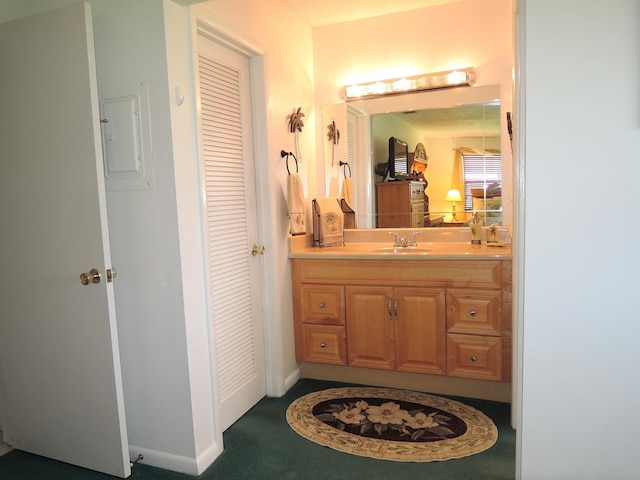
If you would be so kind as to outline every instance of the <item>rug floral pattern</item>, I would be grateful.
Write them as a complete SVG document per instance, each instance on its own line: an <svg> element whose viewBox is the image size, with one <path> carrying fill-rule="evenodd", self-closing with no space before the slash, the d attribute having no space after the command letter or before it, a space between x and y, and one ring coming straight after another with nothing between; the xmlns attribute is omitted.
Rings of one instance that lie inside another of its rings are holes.
<svg viewBox="0 0 640 480"><path fill-rule="evenodd" d="M491 420L478 410L453 400L417 392L373 387L345 387L314 392L295 400L289 407L286 414L287 420L292 429L302 436L316 443L347 453L381 459L411 462L440 461L472 455L490 448L497 441L497 428Z"/></svg>

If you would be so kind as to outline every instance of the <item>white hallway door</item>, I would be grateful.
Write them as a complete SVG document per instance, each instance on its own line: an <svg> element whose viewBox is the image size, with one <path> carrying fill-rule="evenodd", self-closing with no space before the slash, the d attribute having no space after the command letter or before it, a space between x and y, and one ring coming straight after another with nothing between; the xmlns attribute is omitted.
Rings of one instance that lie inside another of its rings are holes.
<svg viewBox="0 0 640 480"><path fill-rule="evenodd" d="M206 216L208 255L209 300L213 333L211 341L215 359L221 427L225 430L266 395L266 382L260 288L260 258L264 252L258 240L253 150L249 62L247 58L222 46L200 34L198 38L202 160L206 193Z"/></svg>
<svg viewBox="0 0 640 480"><path fill-rule="evenodd" d="M0 180L0 349L4 398L3 425L8 442L15 448L121 477L130 476L130 469L116 324L113 285L107 281L107 270L112 268L107 223L91 11L82 3L0 25ZM88 285L81 284L80 275L95 268L101 277L87 276Z"/></svg>

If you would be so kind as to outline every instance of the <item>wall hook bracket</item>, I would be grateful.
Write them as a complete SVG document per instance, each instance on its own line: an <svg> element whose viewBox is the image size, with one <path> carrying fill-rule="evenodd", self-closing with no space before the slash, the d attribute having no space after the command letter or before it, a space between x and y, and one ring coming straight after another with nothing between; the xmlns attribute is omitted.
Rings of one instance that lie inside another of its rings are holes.
<svg viewBox="0 0 640 480"><path fill-rule="evenodd" d="M180 86L175 88L175 93L176 103L178 106L182 105L184 102L185 98L184 94L181 94Z"/></svg>

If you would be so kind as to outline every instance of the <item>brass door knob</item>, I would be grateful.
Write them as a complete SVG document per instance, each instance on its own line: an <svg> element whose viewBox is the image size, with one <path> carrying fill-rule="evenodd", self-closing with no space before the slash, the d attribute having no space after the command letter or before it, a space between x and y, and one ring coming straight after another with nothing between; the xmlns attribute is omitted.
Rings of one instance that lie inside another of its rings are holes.
<svg viewBox="0 0 640 480"><path fill-rule="evenodd" d="M86 273L82 273L80 276L80 280L83 285L87 285L91 283L96 284L100 283L101 279L101 275L99 271L95 268L90 270L90 272Z"/></svg>
<svg viewBox="0 0 640 480"><path fill-rule="evenodd" d="M252 255L255 256L261 254L259 255L264 255L264 254L266 250L264 246L258 246L254 244L251 251Z"/></svg>

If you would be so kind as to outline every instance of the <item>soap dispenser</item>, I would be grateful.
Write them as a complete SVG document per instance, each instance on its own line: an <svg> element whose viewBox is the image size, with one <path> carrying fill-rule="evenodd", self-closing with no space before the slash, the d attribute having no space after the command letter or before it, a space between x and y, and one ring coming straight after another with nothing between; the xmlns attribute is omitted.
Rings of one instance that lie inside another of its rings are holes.
<svg viewBox="0 0 640 480"><path fill-rule="evenodd" d="M482 223L477 212L476 212L473 217L470 223L471 235L471 245L481 245Z"/></svg>

